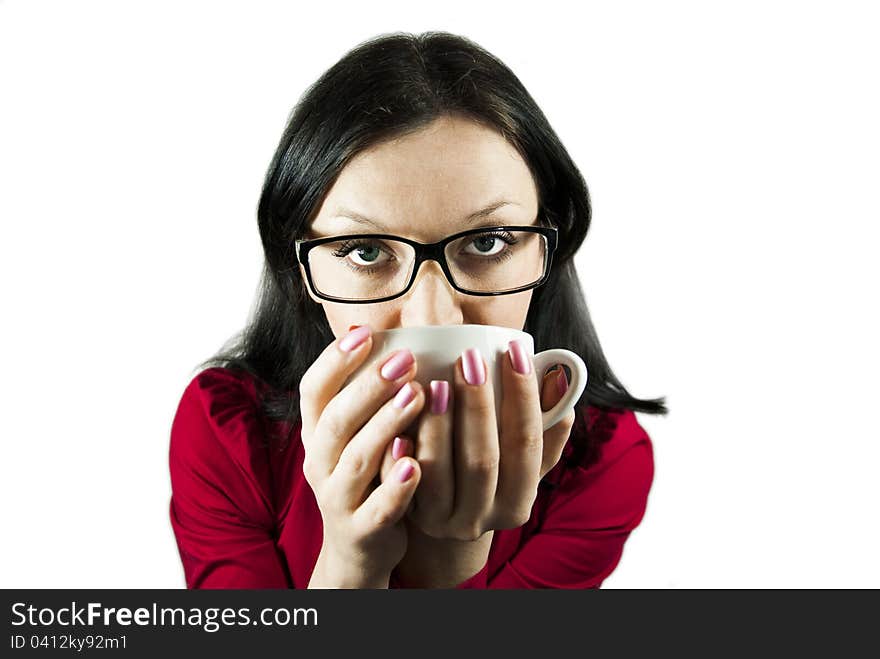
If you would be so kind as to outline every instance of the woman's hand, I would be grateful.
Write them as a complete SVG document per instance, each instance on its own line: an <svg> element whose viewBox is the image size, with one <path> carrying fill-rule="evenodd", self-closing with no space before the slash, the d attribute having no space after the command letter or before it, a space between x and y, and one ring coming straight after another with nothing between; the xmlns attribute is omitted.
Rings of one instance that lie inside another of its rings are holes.
<svg viewBox="0 0 880 659"><path fill-rule="evenodd" d="M414 379L417 367L412 354L407 350L396 351L343 387L346 380L363 362L373 347L368 326L353 331L328 346L304 375L300 384L300 406L302 418L302 440L305 452L303 474L314 491L323 521L323 544L309 587L387 587L389 575L406 551L406 531L402 518L410 503L421 475L418 463L407 457L397 460L381 485L374 487L373 482L379 471L385 449L394 437L415 420L424 405L424 391Z"/></svg>
<svg viewBox="0 0 880 659"><path fill-rule="evenodd" d="M456 363L453 387L444 407L444 385L432 382L429 405L419 421L416 442L409 439L389 446L382 479L395 458L414 454L422 469L421 480L408 516L425 535L439 539L475 541L491 530L520 527L529 519L540 479L558 462L574 422L574 410L546 432L542 430L541 411L554 406L562 396L567 385L563 369L549 372L542 380L540 393L533 362L519 344L511 342L509 357L498 361L502 371L502 398L500 432L496 418L492 383L486 378L485 362L476 351L468 351Z"/></svg>

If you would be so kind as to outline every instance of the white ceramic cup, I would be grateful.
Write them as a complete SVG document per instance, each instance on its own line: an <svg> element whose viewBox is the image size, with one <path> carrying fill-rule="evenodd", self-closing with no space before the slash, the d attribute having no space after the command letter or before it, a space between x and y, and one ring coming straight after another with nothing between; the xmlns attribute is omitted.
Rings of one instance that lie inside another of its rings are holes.
<svg viewBox="0 0 880 659"><path fill-rule="evenodd" d="M396 350L406 348L411 350L417 361L416 380L422 385L429 397L429 384L431 380L445 380L452 384L455 364L464 351L471 348L478 348L487 366L487 381L492 382L495 395L496 417L500 422L502 390L500 359L508 359L509 341L520 340L529 355L534 357L534 367L539 379L550 365L559 363L568 367L572 375L568 390L554 407L542 413L543 429L548 429L562 419L579 399L587 383L587 370L583 361L577 354L565 349L548 349L534 356L534 339L529 333L510 328L488 325L470 324L396 328L373 333L373 347L365 363L350 376L349 381L365 368L375 364Z"/></svg>

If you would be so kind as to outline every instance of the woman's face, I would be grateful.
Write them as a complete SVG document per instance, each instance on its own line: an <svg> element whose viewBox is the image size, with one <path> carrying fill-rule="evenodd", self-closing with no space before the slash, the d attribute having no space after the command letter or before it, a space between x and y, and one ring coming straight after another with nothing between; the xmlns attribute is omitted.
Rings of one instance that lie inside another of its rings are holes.
<svg viewBox="0 0 880 659"><path fill-rule="evenodd" d="M436 242L447 236L481 226L537 224L538 198L535 183L527 166L517 152L501 135L467 119L444 116L420 131L378 145L357 155L346 165L325 198L311 226L310 238L356 233L389 233L422 242ZM322 306L335 337L345 335L351 325L369 324L374 331L408 326L458 324L487 324L523 329L533 291L493 297L472 296L454 291L436 261L424 261L410 290L398 299L370 304L344 304L315 299ZM488 207L495 208L477 220L466 221L469 216ZM352 215L369 218L374 224L354 221Z"/></svg>

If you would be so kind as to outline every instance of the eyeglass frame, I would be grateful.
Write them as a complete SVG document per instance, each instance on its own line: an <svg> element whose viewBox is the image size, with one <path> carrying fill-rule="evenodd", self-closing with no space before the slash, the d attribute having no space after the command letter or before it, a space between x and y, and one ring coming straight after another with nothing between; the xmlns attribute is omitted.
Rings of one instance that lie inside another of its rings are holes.
<svg viewBox="0 0 880 659"><path fill-rule="evenodd" d="M557 247L558 231L555 227L535 226L501 225L503 226L479 227L454 234L434 243L423 243L396 235L372 233L366 234L349 234L305 240L294 241L297 259L305 271L309 286L316 297L328 301L352 304L370 304L393 300L406 294L411 288L417 276L422 262L433 260L439 264L447 280L454 290L464 294L483 297L513 294L536 288L544 284L550 273L553 255ZM342 240L363 239L391 239L407 244L415 250L415 260L409 282L399 293L381 298L361 300L335 297L320 292L314 283L308 260L308 252L315 247L328 243ZM544 268L542 277L535 282L512 290L500 292L476 292L461 288L454 281L445 256L445 247L450 243L465 236L505 230L510 231L526 231L543 235L547 242L547 248L544 258Z"/></svg>

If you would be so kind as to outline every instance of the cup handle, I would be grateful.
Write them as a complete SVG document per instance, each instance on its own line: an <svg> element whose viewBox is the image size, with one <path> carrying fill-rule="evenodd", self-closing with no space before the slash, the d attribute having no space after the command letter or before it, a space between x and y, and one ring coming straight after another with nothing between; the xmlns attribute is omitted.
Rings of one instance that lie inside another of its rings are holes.
<svg viewBox="0 0 880 659"><path fill-rule="evenodd" d="M557 348L540 352L533 357L536 374L543 375L547 367L553 364L559 363L569 367L572 375L572 379L566 392L561 399L553 408L542 413L543 430L546 430L556 424L563 418L579 399L587 383L588 375L586 366L582 359L575 353L565 349Z"/></svg>

